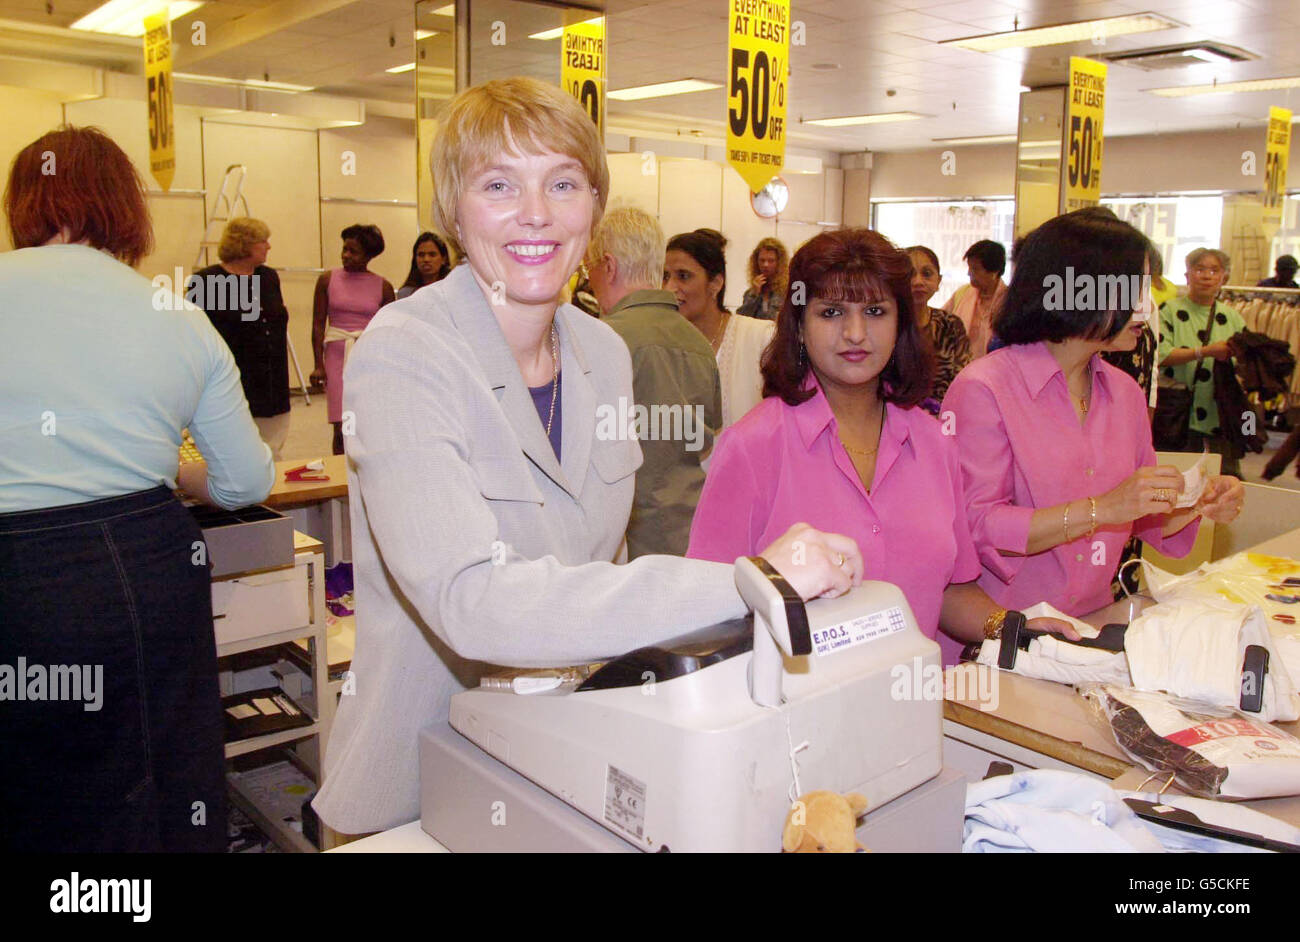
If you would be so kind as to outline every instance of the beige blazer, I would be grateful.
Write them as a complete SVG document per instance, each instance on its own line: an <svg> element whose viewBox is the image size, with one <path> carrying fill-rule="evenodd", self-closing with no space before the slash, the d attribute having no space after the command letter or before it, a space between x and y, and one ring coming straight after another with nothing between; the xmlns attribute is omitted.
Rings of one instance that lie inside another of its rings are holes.
<svg viewBox="0 0 1300 942"><path fill-rule="evenodd" d="M634 439L599 440L595 432L602 405L614 409L632 394L630 354L613 329L568 304L559 307L561 460L557 462L528 391L487 301L468 265L458 266L448 277L380 310L357 343L345 369L344 420L355 424L347 438L357 634L352 668L356 693L343 696L326 751L325 781L313 804L326 824L348 834L391 828L419 817L418 732L446 720L450 695L477 682L485 663L555 667L601 659L744 613L730 565L651 554L623 566L614 563L628 520L641 451Z"/></svg>

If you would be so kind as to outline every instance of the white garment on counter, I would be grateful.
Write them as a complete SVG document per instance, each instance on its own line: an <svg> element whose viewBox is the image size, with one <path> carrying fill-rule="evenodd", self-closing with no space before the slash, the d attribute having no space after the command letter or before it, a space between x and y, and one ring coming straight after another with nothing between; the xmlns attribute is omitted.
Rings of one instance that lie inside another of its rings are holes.
<svg viewBox="0 0 1300 942"><path fill-rule="evenodd" d="M1084 647L1059 640L1049 635L1041 635L1031 639L1028 650L1018 650L1015 665L1011 672L1027 677L1071 685L1095 682L1128 686L1130 681L1124 653ZM1001 639L983 641L976 662L997 669L1001 643Z"/></svg>
<svg viewBox="0 0 1300 942"><path fill-rule="evenodd" d="M1266 722L1291 721L1300 718L1300 704L1289 672L1267 628L1264 614L1259 608L1206 597L1165 602L1149 608L1133 620L1126 634L1125 649L1133 686L1141 690L1160 691L1221 707L1238 708L1242 691L1241 672L1246 646L1258 645L1268 649L1270 667L1265 678L1262 712L1253 715Z"/></svg>
<svg viewBox="0 0 1300 942"><path fill-rule="evenodd" d="M1080 774L1056 770L1035 770L991 778L968 785L962 852L1088 852L1111 853L1162 852L1164 847L1108 783Z"/></svg>

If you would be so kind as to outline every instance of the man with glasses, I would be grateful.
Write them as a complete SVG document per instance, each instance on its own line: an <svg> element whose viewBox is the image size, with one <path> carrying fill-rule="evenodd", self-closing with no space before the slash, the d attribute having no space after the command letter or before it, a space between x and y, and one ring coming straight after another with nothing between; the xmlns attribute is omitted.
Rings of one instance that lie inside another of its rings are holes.
<svg viewBox="0 0 1300 942"><path fill-rule="evenodd" d="M1184 383L1192 392L1193 398L1189 426L1190 430L1188 450L1198 452L1206 448L1223 456L1222 473L1240 477L1238 456L1223 434L1222 421L1241 421L1240 417L1221 417L1215 401L1213 375L1214 361L1232 361L1227 340L1246 327L1243 319L1232 307L1217 305L1216 299L1230 272L1230 257L1218 249L1198 248L1187 255L1187 296L1170 299L1160 308L1160 338L1158 355L1163 376Z"/></svg>

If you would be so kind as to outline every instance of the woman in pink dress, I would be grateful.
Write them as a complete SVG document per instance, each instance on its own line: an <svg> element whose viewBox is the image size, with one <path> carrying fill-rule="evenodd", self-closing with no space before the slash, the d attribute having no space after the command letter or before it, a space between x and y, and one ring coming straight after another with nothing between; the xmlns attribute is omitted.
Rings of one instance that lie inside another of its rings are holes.
<svg viewBox="0 0 1300 942"><path fill-rule="evenodd" d="M329 419L334 429L332 452L343 455L343 370L348 350L380 308L396 298L392 285L383 277L368 270L368 263L384 251L383 235L377 226L353 224L343 230L342 266L320 275L315 288L312 336L315 366L310 379L314 386L325 384Z"/></svg>
<svg viewBox="0 0 1300 942"><path fill-rule="evenodd" d="M876 232L861 228L820 233L799 249L791 263L790 284L806 290L787 294L762 365L764 399L720 437L693 522L687 556L726 562L758 552L772 536L800 520L853 537L861 551L865 578L892 583L902 589L923 634L940 642L944 665L955 663L963 643L998 636L1009 613L996 605L975 582L981 570L967 520L959 461L954 442L918 404L930 391L934 364L915 317L909 257ZM1054 630L1076 637L1064 622L1037 618L1027 623L1032 630Z"/></svg>

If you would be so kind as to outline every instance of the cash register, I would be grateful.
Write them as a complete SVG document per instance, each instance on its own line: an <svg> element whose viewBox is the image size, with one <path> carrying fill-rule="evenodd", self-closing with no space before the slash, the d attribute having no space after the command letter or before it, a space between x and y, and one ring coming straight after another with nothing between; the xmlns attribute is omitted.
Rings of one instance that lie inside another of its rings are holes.
<svg viewBox="0 0 1300 942"><path fill-rule="evenodd" d="M857 837L871 850L960 850L965 790L963 777L942 767L941 700L923 698L919 685L900 683L900 678L940 669L940 647L921 634L901 590L884 582L866 582L840 597L804 603L780 574L759 556L738 560L735 579L749 615L615 658L593 670L498 678L451 698L449 723L423 732L420 745L422 827L452 851L779 851L783 823L795 797L809 791L859 792L870 802Z"/></svg>

